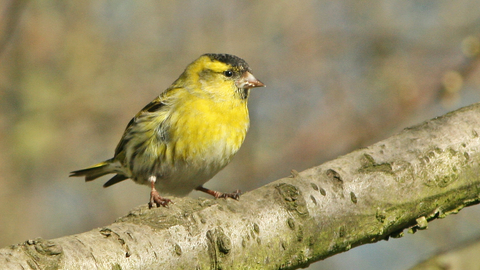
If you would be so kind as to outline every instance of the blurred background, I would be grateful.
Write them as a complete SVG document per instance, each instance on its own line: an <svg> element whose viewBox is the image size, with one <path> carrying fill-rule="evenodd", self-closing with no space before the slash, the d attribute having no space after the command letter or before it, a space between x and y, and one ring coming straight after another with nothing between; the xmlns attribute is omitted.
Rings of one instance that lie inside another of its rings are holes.
<svg viewBox="0 0 480 270"><path fill-rule="evenodd" d="M60 0L22 1L2 0L0 4L0 248L37 237L52 238L78 233L109 224L135 207L148 201L149 189L129 181L105 189L101 187L108 177L87 184L80 178L68 178L69 171L80 169L111 157L126 125L133 115L170 85L190 62L206 52L234 54L243 58L250 64L256 77L266 84L268 88L254 89L250 97L251 129L242 148L229 166L207 183L207 187L223 191L251 190L289 174L291 168L300 171L386 138L405 128L458 108L480 101L480 0L439 1L387 0L353 1L344 0L330 1L136 1L114 0L76 1ZM432 222L427 230L398 239L362 246L311 265L309 269L406 269L435 253L479 236L480 206L473 206L445 219ZM204 195L192 192L193 197Z"/></svg>

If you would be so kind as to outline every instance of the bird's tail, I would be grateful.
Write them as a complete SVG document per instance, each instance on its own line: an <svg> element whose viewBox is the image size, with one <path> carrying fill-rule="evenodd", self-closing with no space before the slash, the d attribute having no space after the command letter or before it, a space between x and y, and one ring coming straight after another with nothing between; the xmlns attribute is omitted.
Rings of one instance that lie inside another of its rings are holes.
<svg viewBox="0 0 480 270"><path fill-rule="evenodd" d="M70 177L85 176L85 181L91 181L107 174L114 173L119 173L113 177L102 186L107 187L122 181L129 178L118 170L118 166L115 165L115 160L114 162L113 158L97 164L87 168L81 170L73 171L69 175Z"/></svg>
<svg viewBox="0 0 480 270"><path fill-rule="evenodd" d="M113 166L113 159L108 159L110 160L107 160L87 168L70 172L70 177L74 177L85 176L85 181L91 181L107 174L113 173L117 173L116 169L115 171L115 166Z"/></svg>

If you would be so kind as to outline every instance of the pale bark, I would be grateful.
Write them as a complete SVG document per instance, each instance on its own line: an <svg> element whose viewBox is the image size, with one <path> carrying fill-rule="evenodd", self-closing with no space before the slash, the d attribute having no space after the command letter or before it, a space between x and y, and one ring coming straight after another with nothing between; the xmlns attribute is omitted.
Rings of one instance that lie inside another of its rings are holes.
<svg viewBox="0 0 480 270"><path fill-rule="evenodd" d="M113 269L272 269L297 268L347 250L356 246L402 235L404 229L424 229L431 220L441 218L480 201L480 104L475 104L405 130L385 140L299 173L292 171L292 176L278 180L241 196L240 200L173 198L175 203L166 208L148 209L145 204L111 225L80 234L49 240L33 240L0 250L0 267L7 269Z"/></svg>

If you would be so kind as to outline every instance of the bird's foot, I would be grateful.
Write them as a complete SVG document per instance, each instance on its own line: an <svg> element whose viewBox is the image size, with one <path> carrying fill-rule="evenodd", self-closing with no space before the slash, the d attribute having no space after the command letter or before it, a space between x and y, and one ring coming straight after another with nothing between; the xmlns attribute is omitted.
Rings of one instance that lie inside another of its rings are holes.
<svg viewBox="0 0 480 270"><path fill-rule="evenodd" d="M169 199L161 197L157 191L156 190L152 190L150 196L149 209L150 209L156 205L158 207L162 206L164 207L168 206L169 203L171 203L173 202Z"/></svg>
<svg viewBox="0 0 480 270"><path fill-rule="evenodd" d="M200 186L196 188L196 190L204 192L213 196L216 198L231 198L237 200L239 200L240 194L241 196L241 191L239 190L235 190L234 192L230 193L223 193L221 192L208 189L202 186Z"/></svg>
<svg viewBox="0 0 480 270"><path fill-rule="evenodd" d="M161 197L158 192L155 188L156 177L154 176L150 176L149 181L151 184L150 202L148 204L150 210L155 204L158 207L162 206L164 207L168 206L169 203L173 203L170 199L164 198Z"/></svg>

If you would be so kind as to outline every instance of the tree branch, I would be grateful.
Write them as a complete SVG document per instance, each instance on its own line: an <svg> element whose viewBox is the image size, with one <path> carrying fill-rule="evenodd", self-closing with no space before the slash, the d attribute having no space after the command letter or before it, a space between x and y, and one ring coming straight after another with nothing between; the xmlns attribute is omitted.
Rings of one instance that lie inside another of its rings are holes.
<svg viewBox="0 0 480 270"><path fill-rule="evenodd" d="M402 235L404 229L414 230L427 228L428 221L455 213L466 206L478 203L480 191L480 104L474 104L403 131L390 138L300 173L293 171L291 177L280 179L243 195L239 200L174 198L175 203L166 208L148 209L146 205L137 208L111 225L80 234L49 240L36 239L0 250L0 265L9 269L25 268L114 269L289 269L301 267L359 245Z"/></svg>

